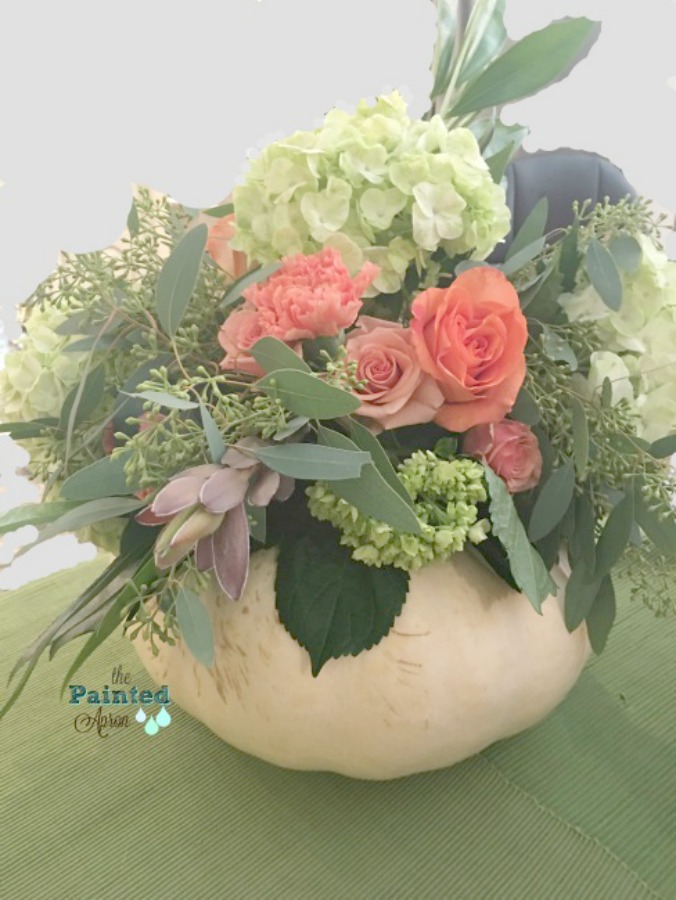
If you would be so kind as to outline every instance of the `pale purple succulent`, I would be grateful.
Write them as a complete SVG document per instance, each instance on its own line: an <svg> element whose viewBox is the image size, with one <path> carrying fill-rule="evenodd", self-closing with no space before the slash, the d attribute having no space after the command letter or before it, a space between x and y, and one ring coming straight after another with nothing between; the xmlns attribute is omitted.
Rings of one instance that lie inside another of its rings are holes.
<svg viewBox="0 0 676 900"><path fill-rule="evenodd" d="M294 480L271 470L256 458L254 451L268 445L256 438L248 437L228 449L219 465L203 465L188 469L175 476L156 496L151 506L136 518L143 524L167 523L159 536L155 546L155 563L159 569L167 569L179 562L194 549L198 570L205 572L213 570L222 589L235 601L241 596L247 580L249 564L249 527L246 506L267 507L272 500L286 501L294 491Z"/></svg>

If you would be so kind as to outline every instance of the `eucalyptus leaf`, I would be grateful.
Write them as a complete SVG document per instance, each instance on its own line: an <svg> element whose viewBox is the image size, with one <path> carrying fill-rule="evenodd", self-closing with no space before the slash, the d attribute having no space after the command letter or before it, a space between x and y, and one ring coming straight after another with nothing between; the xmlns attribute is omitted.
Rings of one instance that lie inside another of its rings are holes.
<svg viewBox="0 0 676 900"><path fill-rule="evenodd" d="M61 489L61 495L64 499L81 501L96 500L112 496L133 494L137 487L127 483L125 472L126 455L120 454L114 457L105 457L73 474L64 483Z"/></svg>
<svg viewBox="0 0 676 900"><path fill-rule="evenodd" d="M256 361L267 374L283 369L296 369L303 372L310 373L310 368L305 361L286 344L273 337L264 337L257 341L251 349L250 353Z"/></svg>
<svg viewBox="0 0 676 900"><path fill-rule="evenodd" d="M187 400L165 392L148 390L137 393L133 393L129 394L130 397L151 402L156 405L171 409L187 411L197 409L200 405L196 402Z"/></svg>
<svg viewBox="0 0 676 900"><path fill-rule="evenodd" d="M591 608L586 617L587 633L593 652L598 655L604 650L610 632L613 626L616 616L616 600L614 587L611 577L607 576L602 582Z"/></svg>
<svg viewBox="0 0 676 900"><path fill-rule="evenodd" d="M535 205L528 215L514 238L506 255L506 261L517 255L522 251L544 237L549 213L549 203L547 197L543 196Z"/></svg>
<svg viewBox="0 0 676 900"><path fill-rule="evenodd" d="M217 218L222 218L234 213L234 203L227 203L221 205L209 208L203 211L204 214Z"/></svg>
<svg viewBox="0 0 676 900"><path fill-rule="evenodd" d="M676 558L676 525L673 519L669 518L662 519L653 511L648 506L637 488L635 498L635 516L638 524L659 552L670 558Z"/></svg>
<svg viewBox="0 0 676 900"><path fill-rule="evenodd" d="M609 574L622 555L629 542L635 515L634 502L634 494L633 489L627 491L622 499L610 513L599 539L596 550L596 565L594 571L594 577L598 580Z"/></svg>
<svg viewBox="0 0 676 900"><path fill-rule="evenodd" d="M396 490L391 486L372 461L368 461L358 478L341 481L331 485L331 490L337 495L354 506L364 515L389 525L401 533L421 534L421 525L412 507L410 497L404 500ZM331 429L319 427L319 439L323 445L349 451L358 452L357 444L345 436Z"/></svg>
<svg viewBox="0 0 676 900"><path fill-rule="evenodd" d="M589 459L589 429L587 416L581 402L575 396L571 400L573 435L573 446L575 466L578 478L584 480Z"/></svg>
<svg viewBox="0 0 676 900"><path fill-rule="evenodd" d="M38 527L54 521L79 505L78 501L56 501L50 502L23 505L12 509L0 516L0 535L17 530L26 526L33 526Z"/></svg>
<svg viewBox="0 0 676 900"><path fill-rule="evenodd" d="M581 52L600 31L598 24L583 17L554 22L542 30L532 33L516 43L487 67L478 77L469 84L451 110L452 115L458 117L530 96L558 79L568 71Z"/></svg>
<svg viewBox="0 0 676 900"><path fill-rule="evenodd" d="M576 223L569 231L561 242L558 268L562 278L561 288L563 292L569 293L575 290L577 280L577 276L582 258L579 248L579 227Z"/></svg>
<svg viewBox="0 0 676 900"><path fill-rule="evenodd" d="M575 498L575 528L569 544L571 560L574 568L581 562L587 572L594 572L596 563L595 524L595 514L594 507L589 496L585 493Z"/></svg>
<svg viewBox="0 0 676 900"><path fill-rule="evenodd" d="M59 420L52 418L35 419L30 422L21 422L0 424L0 433L7 433L14 439L19 440L23 440L41 436L44 432L45 428L59 426Z"/></svg>
<svg viewBox="0 0 676 900"><path fill-rule="evenodd" d="M75 405L76 407L72 420L72 428L90 416L99 408L104 395L105 387L105 366L100 366L89 372L82 382L68 394L62 408L60 416L60 425L64 432L68 428Z"/></svg>
<svg viewBox="0 0 676 900"><path fill-rule="evenodd" d="M352 394L326 383L314 375L294 369L281 369L266 376L256 383L257 387L278 398L290 412L316 419L332 419L351 414L361 406L360 400Z"/></svg>
<svg viewBox="0 0 676 900"><path fill-rule="evenodd" d="M199 596L181 584L175 591L176 615L182 638L195 659L202 665L209 669L214 664L215 652L213 631L210 615Z"/></svg>
<svg viewBox="0 0 676 900"><path fill-rule="evenodd" d="M586 256L586 268L592 285L606 305L613 311L619 311L622 305L623 289L619 270L612 255L601 242L593 238L588 245Z"/></svg>
<svg viewBox="0 0 676 900"><path fill-rule="evenodd" d="M543 485L534 506L529 523L528 534L531 541L537 541L542 539L554 529L564 518L573 499L575 483L575 470L571 460L559 468L554 470Z"/></svg>
<svg viewBox="0 0 676 900"><path fill-rule="evenodd" d="M571 345L549 326L545 325L542 331L542 344L544 352L550 360L557 362L565 362L573 373L578 370L578 361L575 353Z"/></svg>
<svg viewBox="0 0 676 900"><path fill-rule="evenodd" d="M208 235L208 226L201 224L185 233L173 249L163 266L156 283L156 305L159 321L166 334L171 338L175 337L188 307L196 286Z"/></svg>
<svg viewBox="0 0 676 900"><path fill-rule="evenodd" d="M493 533L500 541L507 553L512 574L517 585L529 600L536 611L540 614L542 602L551 594L556 594L556 586L545 566L541 557L531 544L505 484L489 467L485 465L484 470L490 496L489 510Z"/></svg>
<svg viewBox="0 0 676 900"><path fill-rule="evenodd" d="M216 465L220 463L227 449L225 441L216 423L211 414L205 405L200 403L200 411L203 428L206 436L212 462Z"/></svg>
<svg viewBox="0 0 676 900"><path fill-rule="evenodd" d="M466 56L459 73L458 80L459 85L470 82L480 74L501 52L507 39L507 33L504 23L505 0L494 0L489 9L486 17L477 28L478 38Z"/></svg>
<svg viewBox="0 0 676 900"><path fill-rule="evenodd" d="M224 296L220 304L221 308L232 306L241 299L245 291L254 284L266 281L281 268L281 262L276 262L265 266L260 267L249 272L233 283Z"/></svg>
<svg viewBox="0 0 676 900"><path fill-rule="evenodd" d="M564 614L564 619L567 630L572 633L588 616L593 606L601 586L603 579L593 579L584 565L577 565L572 570L565 589Z"/></svg>
<svg viewBox="0 0 676 900"><path fill-rule="evenodd" d="M358 478L364 468L371 460L370 455L362 451L335 449L330 447L305 443L259 448L255 453L256 457L269 468L284 475L302 480L325 480L330 482Z"/></svg>
<svg viewBox="0 0 676 900"><path fill-rule="evenodd" d="M607 377L605 377L601 387L600 402L603 409L609 409L612 404L612 381Z"/></svg>
<svg viewBox="0 0 676 900"><path fill-rule="evenodd" d="M530 263L542 252L545 244L545 238L541 237L520 250L503 263L499 267L506 276L511 276Z"/></svg>
<svg viewBox="0 0 676 900"><path fill-rule="evenodd" d="M127 227L132 238L136 237L138 234L140 226L140 222L138 212L135 201L133 201L127 219Z"/></svg>
<svg viewBox="0 0 676 900"><path fill-rule="evenodd" d="M656 441L651 444L648 451L653 458L663 459L676 454L676 434L672 434Z"/></svg>
<svg viewBox="0 0 676 900"><path fill-rule="evenodd" d="M401 498L406 504L412 508L412 500L396 472L386 452L378 439L367 427L353 419L349 419L347 425L351 437L357 447L362 450L370 453L373 463L388 484Z"/></svg>
<svg viewBox="0 0 676 900"><path fill-rule="evenodd" d="M76 531L93 524L110 519L127 515L140 509L144 506L144 502L135 498L113 497L104 497L104 498L88 501L68 511L41 529L38 542L40 543L58 534Z"/></svg>
<svg viewBox="0 0 676 900"><path fill-rule="evenodd" d="M510 418L523 423L531 427L537 425L540 420L540 414L538 406L526 388L522 387L520 390L510 414Z"/></svg>
<svg viewBox="0 0 676 900"><path fill-rule="evenodd" d="M319 529L283 542L279 552L275 588L277 610L282 624L289 634L308 651L311 661L312 674L316 677L330 659L357 654L374 646L389 632L406 599L409 579L407 573L389 566L380 568L366 566L352 559L348 549L340 545L331 530Z"/></svg>
<svg viewBox="0 0 676 900"><path fill-rule="evenodd" d="M629 274L636 274L641 264L643 253L641 246L635 237L625 234L621 234L612 238L609 245L609 249L619 269Z"/></svg>
<svg viewBox="0 0 676 900"><path fill-rule="evenodd" d="M56 334L67 336L82 335L87 334L91 329L91 312L87 310L71 312L67 319L54 329Z"/></svg>
<svg viewBox="0 0 676 900"><path fill-rule="evenodd" d="M285 426L279 429L273 436L273 440L279 442L288 440L291 437L296 434L308 424L309 420L308 416L296 416L288 421Z"/></svg>
<svg viewBox="0 0 676 900"><path fill-rule="evenodd" d="M62 348L62 352L66 353L79 352L89 352L97 350L101 351L109 349L119 337L113 333L106 333L99 336L88 336L70 343Z"/></svg>

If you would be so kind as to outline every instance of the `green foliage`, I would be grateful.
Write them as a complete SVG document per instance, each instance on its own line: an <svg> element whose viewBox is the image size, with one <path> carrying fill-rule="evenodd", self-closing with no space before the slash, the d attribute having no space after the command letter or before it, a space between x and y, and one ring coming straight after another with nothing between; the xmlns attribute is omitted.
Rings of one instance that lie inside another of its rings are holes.
<svg viewBox="0 0 676 900"><path fill-rule="evenodd" d="M554 470L543 484L536 501L529 521L528 534L531 541L535 542L545 537L562 521L568 510L572 501L575 485L575 471L572 461L568 461L562 466Z"/></svg>
<svg viewBox="0 0 676 900"><path fill-rule="evenodd" d="M266 373L272 373L281 369L288 370L296 369L301 372L310 373L310 366L285 343L273 337L263 337L251 349L251 355Z"/></svg>
<svg viewBox="0 0 676 900"><path fill-rule="evenodd" d="M361 404L359 399L350 393L328 384L317 377L297 369L280 369L266 376L257 383L257 387L278 399L288 410L294 414L322 420L332 419L355 412Z"/></svg>
<svg viewBox="0 0 676 900"><path fill-rule="evenodd" d="M329 530L315 528L312 532L283 543L279 553L275 588L277 609L283 626L309 653L313 675L317 676L330 659L357 654L374 646L389 632L405 601L408 588L408 577L406 573L390 567L375 569L352 560L348 550L338 544L335 534Z"/></svg>
<svg viewBox="0 0 676 900"><path fill-rule="evenodd" d="M541 557L531 544L503 480L486 465L485 474L490 496L490 513L493 534L499 539L506 551L513 577L520 590L524 593L536 611L540 614L542 602L551 594L556 592L556 586L548 572Z"/></svg>
<svg viewBox="0 0 676 900"><path fill-rule="evenodd" d="M169 337L174 338L188 308L196 287L208 235L207 225L201 224L185 233L176 245L160 271L156 286L156 297L158 320Z"/></svg>
<svg viewBox="0 0 676 900"><path fill-rule="evenodd" d="M214 663L215 654L213 630L209 613L199 597L194 592L183 585L179 585L174 592L176 616L181 635L190 651L196 660L209 669Z"/></svg>
<svg viewBox="0 0 676 900"><path fill-rule="evenodd" d="M96 500L113 496L124 496L134 493L136 487L128 482L125 472L125 465L128 459L125 454L104 457L91 465L81 469L68 478L61 487L61 494L64 499L81 501Z"/></svg>
<svg viewBox="0 0 676 900"><path fill-rule="evenodd" d="M506 255L506 261L518 255L525 249L541 239L545 234L549 208L548 198L542 197L535 205L523 223L513 240Z"/></svg>
<svg viewBox="0 0 676 900"><path fill-rule="evenodd" d="M339 449L306 443L286 444L275 447L264 447L256 451L256 457L269 468L289 477L312 481L321 479L333 482L351 480L359 477L365 466L370 465L370 455L363 451L348 449Z"/></svg>
<svg viewBox="0 0 676 900"><path fill-rule="evenodd" d="M611 310L617 311L621 308L623 290L621 278L617 265L613 256L600 241L593 239L588 244L586 259L586 269L592 284L599 295Z"/></svg>

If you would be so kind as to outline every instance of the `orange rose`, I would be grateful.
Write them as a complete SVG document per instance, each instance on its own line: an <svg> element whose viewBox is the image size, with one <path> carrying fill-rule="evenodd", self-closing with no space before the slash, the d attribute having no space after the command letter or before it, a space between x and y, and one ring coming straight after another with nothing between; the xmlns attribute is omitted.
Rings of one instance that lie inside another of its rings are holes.
<svg viewBox="0 0 676 900"><path fill-rule="evenodd" d="M446 401L435 417L435 422L451 431L463 432L475 425L500 421L511 409L525 376L526 368L524 350L527 338L527 324L520 307L516 290L500 271L486 267L477 267L461 274L449 288L433 288L422 293L413 301L411 329L421 368L438 382Z"/></svg>

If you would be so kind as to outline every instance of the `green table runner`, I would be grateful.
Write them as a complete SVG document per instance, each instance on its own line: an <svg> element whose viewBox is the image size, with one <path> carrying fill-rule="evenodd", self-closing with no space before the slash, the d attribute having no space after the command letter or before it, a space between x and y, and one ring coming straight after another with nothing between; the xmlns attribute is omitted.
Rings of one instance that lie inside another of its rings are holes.
<svg viewBox="0 0 676 900"><path fill-rule="evenodd" d="M327 774L287 772L238 753L172 705L172 725L149 737L140 725L111 731L107 738L74 729L75 708L59 697L60 684L77 648L67 646L51 664L40 663L23 697L0 726L1 811L0 896L4 898L97 898L428 898L594 898L676 898L676 626L630 604L620 590L619 621L603 657L593 661L566 702L543 724L449 770L388 783L362 783ZM0 690L4 697L7 674L19 652L103 565L95 561L0 597ZM122 637L99 650L84 666L78 681L100 690L118 664L141 689L153 686Z"/></svg>

